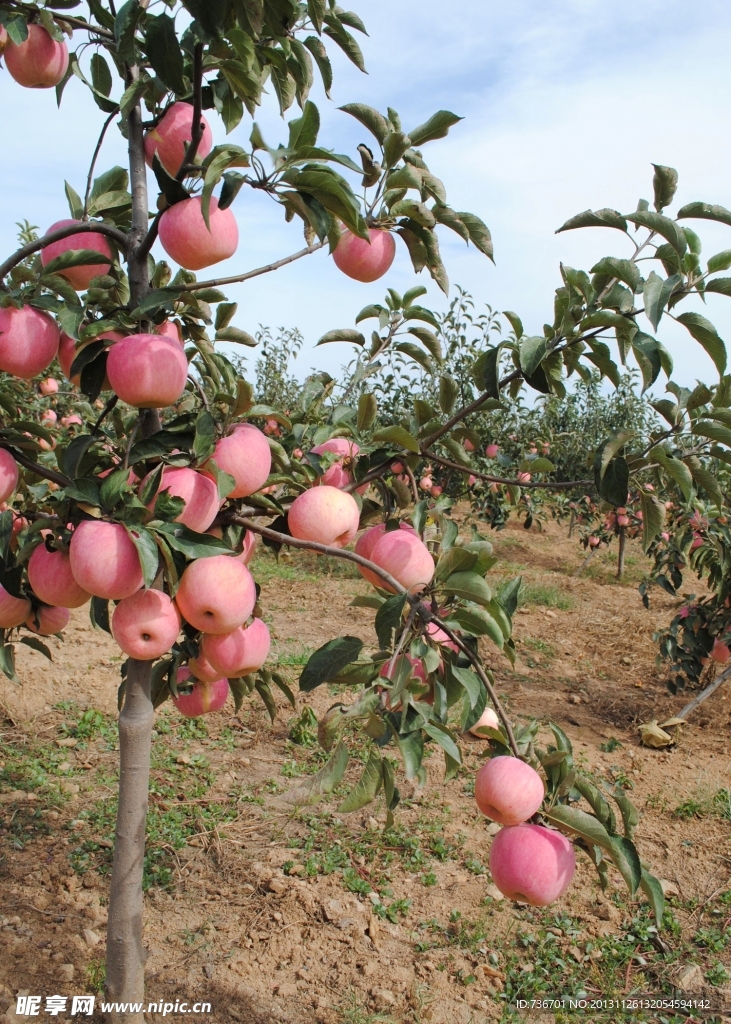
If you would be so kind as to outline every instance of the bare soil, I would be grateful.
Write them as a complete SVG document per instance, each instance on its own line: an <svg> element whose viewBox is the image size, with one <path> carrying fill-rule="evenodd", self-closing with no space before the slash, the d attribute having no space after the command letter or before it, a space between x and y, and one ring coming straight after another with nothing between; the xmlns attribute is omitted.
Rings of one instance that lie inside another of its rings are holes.
<svg viewBox="0 0 731 1024"><path fill-rule="evenodd" d="M464 770L445 786L440 756L428 758L428 785L421 791L400 777L402 800L393 830L384 834L382 803L347 816L336 813L339 797L296 811L283 795L319 768L325 759L315 743L293 743L287 736L306 703L318 714L348 695L325 687L297 698L296 713L278 693L278 716L273 727L256 693L234 718L232 705L200 724L184 722L168 702L158 713L153 759L145 930L149 1000L211 1002L210 1021L368 1024L374 1022L465 1024L522 1017L536 1024L574 1020L731 1021L731 697L723 686L698 710L669 751L640 747L637 724L672 717L687 700L667 692L652 636L672 616L673 600L658 591L645 611L635 587L648 567L638 546L630 546L626 580L616 582L613 551L599 556L577 577L584 553L556 523L529 533L514 523L493 538L500 559L494 577L524 576L526 602L515 617L516 669L488 644L483 651L514 718L555 722L571 737L577 762L607 786L622 785L643 815L636 838L642 858L668 889L668 927L657 937L644 898L630 899L616 873L603 894L587 857L580 853L575 881L560 902L542 912L504 900L485 869L493 827L477 810L470 790L486 744L466 736ZM15 1022L15 995L100 992L116 781L115 722L120 655L110 636L92 629L85 608L74 613L63 644L52 638L53 664L26 647L17 647L19 685L0 679L0 1012ZM277 565L269 552L259 552L254 565L281 670L294 686L309 652L338 634L355 633L375 642L371 610L348 607L353 595L368 590L349 566L294 554ZM582 992L587 1000L645 995L709 1000L708 1009L530 1007L531 999L559 999ZM361 763L352 756L343 792L357 779Z"/></svg>

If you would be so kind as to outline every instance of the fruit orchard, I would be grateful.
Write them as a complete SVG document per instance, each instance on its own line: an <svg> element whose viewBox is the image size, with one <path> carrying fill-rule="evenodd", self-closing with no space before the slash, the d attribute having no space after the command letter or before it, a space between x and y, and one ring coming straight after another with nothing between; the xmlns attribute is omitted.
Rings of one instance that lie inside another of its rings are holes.
<svg viewBox="0 0 731 1024"><path fill-rule="evenodd" d="M578 854L594 866L600 888L614 872L632 898L646 900L660 944L666 898L654 864L634 844L641 818L621 784L603 790L583 768L565 731L547 716L519 722L504 706L490 665L515 662L521 578L490 582L497 561L488 533L518 516L528 528L555 518L593 555L615 542L622 576L627 542L637 540L653 563L640 589L649 605L655 586L681 599L690 573L702 578L702 597L690 596L656 638L671 689L704 686L731 655L726 467L731 460L731 385L724 343L696 300L729 295L731 249L701 261L703 220L731 225L731 211L699 200L670 213L679 177L673 167L654 166L653 199L624 214L610 208L580 212L559 229L607 228L609 254L587 271L562 266L553 310L541 335L527 335L517 312L476 314L463 292L442 316L419 304L427 289L416 282L403 296L386 286L394 260L407 261L450 293L438 235L454 231L480 260L493 259L491 232L478 214L455 210L426 161L461 119L443 108L413 127L356 101L339 108L361 125L366 141L349 157L322 143L319 111L309 96L317 78L328 97L333 86L329 48L338 47L363 71L362 19L328 0L187 0L165 4L51 1L45 4L0 2L4 95L20 88L55 89L63 119L65 89L87 87L100 110L86 189L64 185L69 212L39 234L25 222L18 249L0 264L0 557L0 667L14 681L16 644L52 657L44 638L62 634L74 609L88 608L93 626L110 634L123 656L119 689L118 807L109 895L104 991L107 999L130 1003L145 999L144 906L145 834L155 713L169 700L184 720L260 700L274 719L277 695L298 702L274 659L256 566L257 541L282 558L308 553L355 567L370 590L354 593L353 607L372 611L372 634L333 636L311 653L298 678L300 695L328 686L338 697L315 724L322 766L284 798L296 809L339 795L338 814L381 812L386 835L396 827L401 788L435 785L425 763L438 751L447 783L465 772L464 742L485 741L484 762L473 778L477 807L497 828L486 855L496 890L510 901L538 909L570 895ZM229 345L257 345L225 288L301 259L332 259L339 271L364 285L365 308L319 340L354 346L345 380L316 372L283 403L261 400ZM247 188L266 194L291 226L294 251L273 264L219 279L198 274L240 253L236 197ZM719 377L689 390L675 384L661 326L672 317L711 358ZM254 118L265 99L290 117L286 142L268 146ZM118 129L126 141L130 165L102 170L105 135ZM646 391L662 379L671 397L646 402L632 389L633 373ZM143 1020L142 1010L110 1011L109 1020ZM460 501L471 505L471 535L457 512ZM348 764L359 763L359 776L342 792ZM586 423L601 401L612 415Z"/></svg>

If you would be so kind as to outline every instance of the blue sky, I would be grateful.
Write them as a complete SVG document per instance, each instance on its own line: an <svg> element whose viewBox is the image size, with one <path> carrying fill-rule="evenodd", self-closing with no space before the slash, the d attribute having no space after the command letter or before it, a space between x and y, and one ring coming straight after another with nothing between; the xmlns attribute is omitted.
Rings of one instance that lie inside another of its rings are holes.
<svg viewBox="0 0 731 1024"><path fill-rule="evenodd" d="M560 262L587 269L602 255L627 255L628 243L616 232L591 229L556 236L553 231L568 217L588 207L610 206L629 212L640 197L651 198L651 162L670 164L680 171L679 203L700 199L731 207L731 148L728 127L731 20L724 0L699 0L691 7L680 0L561 0L463 1L447 6L436 0L351 0L371 33L362 43L369 74L364 76L331 46L335 73L332 103L315 91L322 118L321 144L351 154L368 133L336 107L351 100L400 111L406 130L442 107L465 116L448 137L423 148L430 167L444 180L452 207L476 212L492 229L496 267L445 229L441 234L443 254L452 283L468 288L478 302L520 313L528 333L538 333L551 315ZM15 221L25 217L42 228L68 215L62 186L66 177L80 193L102 116L79 82L71 81L59 113L52 92L23 90L0 72L5 147L0 173L0 244L4 253L14 248ZM296 365L301 376L313 366L334 371L350 357L347 346L312 347L329 328L351 326L361 306L381 299L387 284L403 291L417 281L401 243L388 277L368 286L346 279L322 252L275 273L230 289L239 306L236 324L253 333L259 324L302 328L307 344ZM271 200L242 191L235 205L241 239L237 256L212 270L212 275L234 274L272 261L302 247L298 226L286 224ZM683 329L663 320L659 334L676 359L675 380L691 385L697 377L713 380L711 363ZM731 337L731 299L713 295L705 311L727 342ZM731 247L731 229L699 222L706 255ZM286 127L272 102L258 116L268 143L286 139ZM98 167L125 161L121 138L111 132ZM430 291L424 303L443 310L447 301L423 274ZM245 147L251 127L247 118L230 138ZM225 139L221 126L214 126L216 142Z"/></svg>

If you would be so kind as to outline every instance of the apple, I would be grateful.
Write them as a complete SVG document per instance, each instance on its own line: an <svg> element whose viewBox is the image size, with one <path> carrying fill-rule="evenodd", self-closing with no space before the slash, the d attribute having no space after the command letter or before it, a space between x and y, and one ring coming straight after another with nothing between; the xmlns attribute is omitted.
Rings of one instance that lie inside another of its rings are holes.
<svg viewBox="0 0 731 1024"><path fill-rule="evenodd" d="M175 599L185 620L197 630L210 633L228 633L240 626L251 616L256 600L255 584L247 567L240 561L227 555L216 555L197 559L189 564L183 573Z"/></svg>
<svg viewBox="0 0 731 1024"><path fill-rule="evenodd" d="M169 338L152 334L133 334L113 345L109 351L107 363L107 371L111 387L123 402L139 408L162 408L173 404L178 401L184 391L188 372L188 363L184 352L179 344Z"/></svg>
<svg viewBox="0 0 731 1024"><path fill-rule="evenodd" d="M531 478L531 474L527 472L518 472L517 476L517 480L519 484L525 484L530 482Z"/></svg>
<svg viewBox="0 0 731 1024"><path fill-rule="evenodd" d="M0 56L3 52L8 40L8 35L4 25L0 25Z"/></svg>
<svg viewBox="0 0 731 1024"><path fill-rule="evenodd" d="M625 514L621 514L616 516L616 521L619 527L624 527L628 526L630 521L629 517Z"/></svg>
<svg viewBox="0 0 731 1024"><path fill-rule="evenodd" d="M193 675L199 680L207 682L216 682L220 677L220 673L213 669L213 668L203 655L199 654L198 658L190 658L188 664Z"/></svg>
<svg viewBox="0 0 731 1024"><path fill-rule="evenodd" d="M353 481L352 465L359 452L359 446L346 438L338 437L329 439L322 444L315 446L311 451L318 456L326 452L338 454L340 458L329 467L318 480L319 484L340 488L344 488Z"/></svg>
<svg viewBox="0 0 731 1024"><path fill-rule="evenodd" d="M497 455L499 451L499 445L492 443L486 446L485 450L485 454L488 459L494 459Z"/></svg>
<svg viewBox="0 0 731 1024"><path fill-rule="evenodd" d="M419 483L419 487L427 492L431 491L432 487L434 486L432 477L428 476L425 476L420 479Z"/></svg>
<svg viewBox="0 0 731 1024"><path fill-rule="evenodd" d="M575 869L575 855L571 842L559 832L534 824L522 824L501 829L495 837L490 848L489 865L491 875L496 886L507 898L534 906L546 906L560 897L571 883Z"/></svg>
<svg viewBox="0 0 731 1024"><path fill-rule="evenodd" d="M460 649L458 645L454 642L444 630L435 623L431 622L427 626L426 632L433 641L441 646L452 650L457 653Z"/></svg>
<svg viewBox="0 0 731 1024"><path fill-rule="evenodd" d="M80 417L76 414L72 414L68 416L62 417L60 422L62 426L67 428L73 425L82 425L82 421Z"/></svg>
<svg viewBox="0 0 731 1024"><path fill-rule="evenodd" d="M226 634L204 634L201 639L201 648L204 658L213 669L229 678L248 675L262 667L269 653L271 641L269 631L265 623L258 617L247 627L242 626Z"/></svg>
<svg viewBox="0 0 731 1024"><path fill-rule="evenodd" d="M386 531L386 523L381 523L364 531L358 539L355 546L355 553L370 561L373 548ZM358 570L365 579L377 588L384 585L380 577L367 568L358 566ZM399 522L399 529L416 535L416 531L408 524L404 522Z"/></svg>
<svg viewBox="0 0 731 1024"><path fill-rule="evenodd" d="M36 611L32 611L25 621L26 627L35 633L45 636L49 636L60 632L67 626L70 616L69 608L40 604Z"/></svg>
<svg viewBox="0 0 731 1024"><path fill-rule="evenodd" d="M165 466L157 493L149 503L148 508L153 509L158 494L168 490L170 496L182 498L185 503L183 510L175 519L197 533L204 533L208 529L218 513L221 504L216 484L209 475L186 467L176 467ZM148 474L139 486L141 491L152 474Z"/></svg>
<svg viewBox="0 0 731 1024"><path fill-rule="evenodd" d="M588 544L590 548L594 548L600 546L601 542L600 538L596 536L590 536L588 539Z"/></svg>
<svg viewBox="0 0 731 1024"><path fill-rule="evenodd" d="M213 458L218 468L231 475L235 481L235 487L227 497L234 498L246 497L261 489L270 474L272 459L269 443L262 431L252 424L243 423L236 425L229 434L216 442Z"/></svg>
<svg viewBox="0 0 731 1024"><path fill-rule="evenodd" d="M474 475L470 474L467 481L468 485L468 486L472 487L477 483L477 479Z"/></svg>
<svg viewBox="0 0 731 1024"><path fill-rule="evenodd" d="M488 727L493 729L498 730L500 725L498 717L495 711L490 707L486 707L481 716L475 724L468 729L469 733L480 738L479 729L484 727Z"/></svg>
<svg viewBox="0 0 731 1024"><path fill-rule="evenodd" d="M57 421L57 416L56 412L52 409L47 409L42 413L40 421L42 425L52 424Z"/></svg>
<svg viewBox="0 0 731 1024"><path fill-rule="evenodd" d="M398 676L404 658L409 662L411 669L410 675L424 686L424 688L411 693L415 700L431 705L435 702L433 689L428 680L423 662L408 654L397 656L391 671L391 663L390 659L383 664L379 673L379 677L392 681ZM395 704L391 705L390 697L384 698L387 710L399 711L402 707L402 700L397 700Z"/></svg>
<svg viewBox="0 0 731 1024"><path fill-rule="evenodd" d="M430 491L432 497L436 498L440 496L443 490L443 488L439 485L433 485Z"/></svg>
<svg viewBox="0 0 731 1024"><path fill-rule="evenodd" d="M369 241L359 237L348 230L343 231L333 254L333 259L338 269L351 278L364 283L373 282L386 274L394 261L396 246L393 235L389 231L379 228L369 228Z"/></svg>
<svg viewBox="0 0 731 1024"><path fill-rule="evenodd" d="M65 76L69 61L69 54L65 41L55 41L44 27L30 22L27 26L28 35L25 41L19 44L7 37L3 51L6 66L13 79L22 86L29 88L52 88L59 84Z"/></svg>
<svg viewBox="0 0 731 1024"><path fill-rule="evenodd" d="M171 648L180 631L181 623L180 614L175 604L166 593L158 590L149 589L139 591L119 602L114 610L111 621L112 634L119 647L130 657L143 661L159 658Z"/></svg>
<svg viewBox="0 0 731 1024"><path fill-rule="evenodd" d="M416 534L401 530L384 533L376 542L371 551L370 560L388 572L407 590L412 593L422 590L433 578L435 567L433 557L426 546ZM392 589L385 581L380 580L378 587L388 590Z"/></svg>
<svg viewBox="0 0 731 1024"><path fill-rule="evenodd" d="M19 472L17 463L11 454L7 450L0 448L0 503L6 502L15 491L19 481Z"/></svg>
<svg viewBox="0 0 731 1024"><path fill-rule="evenodd" d="M731 657L731 651L728 646L716 637L714 640L710 656L712 660L722 664L727 663Z"/></svg>
<svg viewBox="0 0 731 1024"><path fill-rule="evenodd" d="M80 232L45 246L41 251L41 261L44 267L57 257L70 250L92 250L101 254L104 259L98 264L77 266L57 271L60 277L64 277L76 291L85 291L93 278L105 274L108 270L113 258L110 245L105 235L95 232ZM51 225L46 233L48 234L61 228L82 222L66 218Z"/></svg>
<svg viewBox="0 0 731 1024"><path fill-rule="evenodd" d="M253 531L247 530L243 540L243 551L235 557L246 565L251 562L257 545L258 537Z"/></svg>
<svg viewBox="0 0 731 1024"><path fill-rule="evenodd" d="M691 545L691 550L694 550L700 547L704 544L704 539L699 533L694 533Z"/></svg>
<svg viewBox="0 0 731 1024"><path fill-rule="evenodd" d="M55 378L49 377L42 381L39 386L40 395L46 396L57 393L59 389L59 383Z"/></svg>
<svg viewBox="0 0 731 1024"><path fill-rule="evenodd" d="M360 514L358 506L352 495L335 487L324 485L311 488L296 497L289 510L288 521L290 532L295 538L336 547L344 547L353 540L358 530Z"/></svg>
<svg viewBox="0 0 731 1024"><path fill-rule="evenodd" d="M176 708L184 717L193 718L219 710L225 705L230 689L227 679L220 678L214 681L195 680L192 691L188 694L180 694L172 699ZM194 678L187 666L182 666L178 669L176 681L177 685L181 685Z"/></svg>
<svg viewBox="0 0 731 1024"><path fill-rule="evenodd" d="M130 596L143 586L143 577L137 548L123 525L99 520L84 520L75 530L70 543L70 558L71 570L77 583L90 594L107 599L120 600Z"/></svg>
<svg viewBox="0 0 731 1024"><path fill-rule="evenodd" d="M182 329L179 321L175 320L165 320L163 323L155 327L154 333L171 339L178 342L183 347L185 343L182 333Z"/></svg>
<svg viewBox="0 0 731 1024"><path fill-rule="evenodd" d="M162 215L159 226L159 239L167 255L185 269L197 271L231 257L237 250L239 234L235 216L230 208L220 210L215 196L210 203L209 230L203 218L201 197L193 197L169 207Z"/></svg>
<svg viewBox="0 0 731 1024"><path fill-rule="evenodd" d="M46 313L27 305L19 309L11 306L0 308L0 369L23 379L32 379L48 367L58 352L60 340L59 330L54 320Z"/></svg>
<svg viewBox="0 0 731 1024"><path fill-rule="evenodd" d="M191 104L179 101L169 107L155 128L146 133L144 141L145 160L148 166L152 168L155 153L171 177L175 177L181 168L188 145L191 141L194 109ZM210 153L212 146L212 133L207 119L201 114L201 120L203 131L196 153L196 161L200 162Z"/></svg>
<svg viewBox="0 0 731 1024"><path fill-rule="evenodd" d="M73 575L69 555L61 550L50 551L42 542L34 550L30 557L27 570L29 583L37 598L45 604L69 608L82 607L92 596L78 584Z"/></svg>
<svg viewBox="0 0 731 1024"><path fill-rule="evenodd" d="M22 624L26 619L31 611L31 601L27 598L17 598L11 594L0 584L0 628L4 629L8 629L16 627Z"/></svg>
<svg viewBox="0 0 731 1024"><path fill-rule="evenodd" d="M544 798L544 784L539 774L528 764L512 756L498 756L487 761L479 770L475 779L475 799L481 812L502 825L515 825L528 819L539 810Z"/></svg>
<svg viewBox="0 0 731 1024"><path fill-rule="evenodd" d="M73 383L78 386L80 378L78 376L72 380L71 375L71 367L76 355L76 340L72 337L64 332L60 332L60 341L57 356L59 364L65 376Z"/></svg>

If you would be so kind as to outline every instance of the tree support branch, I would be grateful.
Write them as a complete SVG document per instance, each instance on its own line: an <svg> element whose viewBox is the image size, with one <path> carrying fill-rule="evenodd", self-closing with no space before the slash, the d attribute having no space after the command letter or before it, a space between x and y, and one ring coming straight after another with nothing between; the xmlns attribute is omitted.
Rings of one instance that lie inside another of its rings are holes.
<svg viewBox="0 0 731 1024"><path fill-rule="evenodd" d="M51 244L75 234L90 232L102 234L112 239L121 251L126 254L127 248L127 237L123 232L116 228L101 222L77 222L49 233L33 242L28 243L19 249L3 263L0 266L0 283L11 270L29 256Z"/></svg>
<svg viewBox="0 0 731 1024"><path fill-rule="evenodd" d="M69 478L58 472L35 462L12 446L5 443L0 443L0 448L9 452L18 464L39 476L55 483L62 487L68 486L71 482Z"/></svg>

